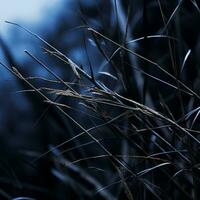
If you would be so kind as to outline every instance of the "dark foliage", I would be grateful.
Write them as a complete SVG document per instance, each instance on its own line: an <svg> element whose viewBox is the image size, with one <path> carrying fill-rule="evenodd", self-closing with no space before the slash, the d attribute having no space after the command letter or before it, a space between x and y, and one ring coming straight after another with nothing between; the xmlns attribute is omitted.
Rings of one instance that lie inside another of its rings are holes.
<svg viewBox="0 0 200 200"><path fill-rule="evenodd" d="M16 79L17 88L20 88L20 94L10 95L10 84L4 84L2 96L6 100L0 100L1 104L5 106L2 119L1 138L1 159L0 192L1 199L14 199L19 196L23 199L54 200L77 199L103 199L107 200L120 199L192 199L196 200L200 199L199 145L200 145L199 107L200 97L199 60L200 39L199 34L200 12L198 3L194 0L166 1L146 1L116 0L82 1L78 0L69 5L64 2L54 31L46 34L42 37L19 25L11 22L7 22L16 29L38 40L40 45L32 44L36 51L25 50L26 60L17 61L10 48L1 39L0 44L5 56L7 63L0 62L1 66L8 70ZM20 107L14 105L22 103Z"/></svg>

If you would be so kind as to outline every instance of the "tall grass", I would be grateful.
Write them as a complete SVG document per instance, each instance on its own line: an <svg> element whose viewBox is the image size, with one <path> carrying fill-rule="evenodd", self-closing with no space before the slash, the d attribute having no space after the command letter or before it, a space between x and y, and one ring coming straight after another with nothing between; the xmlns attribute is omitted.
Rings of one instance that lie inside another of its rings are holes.
<svg viewBox="0 0 200 200"><path fill-rule="evenodd" d="M82 31L84 38L85 57L89 66L82 66L76 63L70 58L36 34L17 24L11 23L27 32L41 41L44 46L43 50L50 56L65 64L71 76L66 80L60 77L40 59L26 49L25 52L34 62L44 68L51 75L52 79L47 79L43 77L28 77L23 75L18 66L8 66L1 64L30 88L24 92L33 92L40 96L46 105L45 114L48 115L48 108L55 107L59 112L53 116L57 119L57 114L64 116L68 127L65 131L67 139L56 145L50 143L48 146L49 150L34 158L33 163L36 163L45 158L52 162L51 172L60 182L60 188L61 194L57 194L57 199L104 199L108 200L119 199L200 199L199 189L200 185L199 172L199 147L200 143L199 130L199 74L198 50L199 43L197 39L195 44L190 43L190 37L199 37L198 28L194 26L199 23L199 8L196 1L146 1L134 3L130 1L122 1L112 0L110 4L108 16L112 17L113 25L104 17L104 4L98 2L95 9L98 13L100 28L96 28L90 24L90 18L80 3L82 25L74 31ZM94 68L88 47L88 43L92 43L93 47L98 51L103 64ZM43 82L42 86L36 84L38 80ZM188 33L191 26L194 33ZM188 19L195 20L187 23ZM108 26L109 22L112 31Z"/></svg>

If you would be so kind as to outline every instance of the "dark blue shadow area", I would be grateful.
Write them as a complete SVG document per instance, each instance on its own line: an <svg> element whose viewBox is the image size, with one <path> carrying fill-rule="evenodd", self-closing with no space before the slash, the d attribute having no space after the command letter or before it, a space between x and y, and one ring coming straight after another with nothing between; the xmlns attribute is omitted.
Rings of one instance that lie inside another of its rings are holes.
<svg viewBox="0 0 200 200"><path fill-rule="evenodd" d="M60 190L66 188L61 184L57 189L58 180L51 172L53 164L45 158L33 164L32 161L41 153L47 151L50 145L56 145L70 137L66 132L71 132L75 127L58 114L57 110L43 103L42 98L28 87L26 83L16 77L3 67L1 65L0 70L0 80L1 84L0 89L0 119L1 155L1 169L0 187L5 193L0 194L2 198L6 197L29 196L38 199L65 199L66 194L58 194ZM16 23L28 29L47 41L79 65L83 66L86 71L89 72L87 54L90 54L91 64L94 69L94 73L98 71L97 66L99 66L103 60L99 52L94 44L92 45L85 32L84 28L78 27L84 24L80 16L80 6L78 1L62 1L47 9L44 8L39 21L33 23L30 19L20 20L11 19L11 22ZM45 79L50 79L55 81L55 77L24 52L25 49L43 62L58 76L64 80L73 80L74 76L68 65L47 54L44 50L47 46L35 37L17 26L2 21L3 25L1 31L1 46L0 59L2 63L10 67L15 67L27 78L33 79L33 83L41 87L60 88L60 83L52 83L37 79L41 77ZM97 5L92 1L83 1L82 5L89 9ZM90 24L94 26L100 26L98 19L92 19ZM31 8L25 8L30 10L31 14ZM75 115L79 115L77 111ZM87 47L87 53L85 47Z"/></svg>

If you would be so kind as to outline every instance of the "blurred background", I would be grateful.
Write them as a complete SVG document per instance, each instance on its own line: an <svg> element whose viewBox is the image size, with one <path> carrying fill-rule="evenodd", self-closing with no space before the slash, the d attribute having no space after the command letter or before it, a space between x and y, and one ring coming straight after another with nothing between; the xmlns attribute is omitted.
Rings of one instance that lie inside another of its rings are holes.
<svg viewBox="0 0 200 200"><path fill-rule="evenodd" d="M199 53L200 47L199 24L200 20L198 1L156 1L96 0L30 0L0 1L0 62L10 67L14 66L35 85L48 91L51 88L66 90L60 83L55 81L55 77L38 62L27 54L25 50L41 61L64 81L73 82L73 87L85 94L91 85L86 79L82 82L89 85L82 88L75 79L74 73L68 65L46 51L47 45L32 34L20 27L6 22L16 23L35 33L64 54L89 74L95 76L98 81L102 82L104 86L117 92L128 98L138 101L159 111L163 110L160 99L164 101L172 111L174 119L180 119L184 115L179 100L179 94L174 89L153 81L148 78L144 78L144 73L133 68L137 68L172 84L177 82L166 77L161 72L137 57L123 52L114 53L118 47L106 39L87 30L87 26L92 28L120 44L125 45L140 54L164 66L166 70L178 77L196 92L199 93ZM30 90L28 85L1 66L0 73L0 199L14 199L18 197L28 197L39 200L92 199L126 199L125 192L120 190L116 192L118 185L109 188L109 192L95 193L101 188L118 180L113 170L112 163L107 163L103 160L98 161L89 168L87 164L83 164L82 168L64 169L56 164L54 159L59 153L54 147L71 138L81 131L77 126L60 114L54 106L50 106L36 93ZM70 115L75 117L86 128L96 125L103 121L96 117L90 117L90 112L79 103L70 99L61 99L62 103L71 105L74 109L67 111ZM113 152L126 151L127 143L123 140L112 140L108 137L109 127L96 132L97 137L105 139L104 145ZM62 154L70 160L74 160L101 152L94 144L82 150L76 149ZM183 95L182 103L186 113L199 106L200 102ZM91 142L88 138L84 137L63 146L58 151L63 151L85 143ZM151 195L147 198L139 195L145 192L138 186L139 193L135 199L157 199ZM173 55L170 55L169 46L169 40L159 35L175 38L172 43ZM127 120L119 122L122 131L128 132ZM105 108L106 112L113 116L121 111ZM182 70L181 66L185 57L191 51L190 55ZM110 169L104 173L95 171L98 167ZM158 184L162 189L166 181L165 176ZM41 154L53 148L52 152L40 158ZM121 69L131 64L132 68L126 71ZM195 123L193 129L199 130L199 123ZM167 191L171 191L169 186L162 199L167 195ZM106 114L100 106L100 113ZM190 180L184 188L189 188ZM113 54L112 63L108 61ZM56 98L55 94L50 94L52 98ZM175 197L180 197L176 190ZM177 70L174 70L173 66L177 66ZM131 149L131 153L138 152ZM144 166L139 164L138 169ZM151 136L147 140L152 141ZM135 38L140 40L134 42ZM131 43L126 45L126 41Z"/></svg>
<svg viewBox="0 0 200 200"><path fill-rule="evenodd" d="M39 95L35 95L30 92L24 92L29 87L1 66L0 69L0 100L0 133L1 153L0 157L1 161L0 184L0 199L13 199L19 197L31 197L35 199L65 199L78 198L76 194L64 184L60 182L59 175L53 175L52 170L53 164L46 157L34 163L31 162L41 154L49 150L49 145L56 145L70 138L75 127L59 115L56 109L50 108L43 103ZM92 65L97 66L101 64L102 60L94 42L89 39L85 39L84 32L78 27L84 24L81 9L86 9L86 17L90 18L90 22L93 27L100 27L101 25L98 19L99 15L92 7L97 7L98 2L88 0L84 1L64 0L56 0L48 1L44 0L24 1L2 1L0 11L0 58L1 62L9 66L14 66L19 67L21 72L27 77L35 77L52 78L52 75L26 54L24 50L30 51L35 56L42 59L57 75L63 79L73 79L73 74L65 64L48 55L42 48L46 45L29 33L14 25L6 23L5 21L16 23L28 29L37 34L61 51L78 64L85 65L89 63L85 57L86 53L84 47L86 44L90 52ZM105 0L102 8L104 11L103 18L107 17L110 20L108 15L110 3ZM51 87L52 83L46 83L42 80L36 80L34 83ZM53 83L56 88L56 83Z"/></svg>

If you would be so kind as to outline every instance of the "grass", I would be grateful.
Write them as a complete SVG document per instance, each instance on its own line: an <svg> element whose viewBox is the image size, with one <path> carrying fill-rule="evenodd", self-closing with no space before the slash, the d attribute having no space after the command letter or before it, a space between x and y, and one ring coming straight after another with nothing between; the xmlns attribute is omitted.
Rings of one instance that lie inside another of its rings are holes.
<svg viewBox="0 0 200 200"><path fill-rule="evenodd" d="M19 25L11 22L7 22L22 29L38 39L45 45L43 49L45 53L67 66L74 79L65 80L59 76L47 65L40 59L27 50L24 51L32 60L50 73L52 78L25 76L17 66L8 66L0 62L0 64L26 84L29 88L22 91L34 93L42 98L46 107L41 117L48 115L49 108L53 107L59 112L54 115L54 119L61 115L65 117L64 121L68 124L66 132L68 138L58 144L48 144L49 149L33 159L32 165L45 158L52 162L51 172L60 182L61 194L55 194L57 199L73 198L80 199L126 199L130 200L137 199L192 199L196 200L200 198L199 189L200 184L199 173L199 147L200 141L199 132L199 99L198 76L193 75L194 79L190 80L193 67L199 73L198 64L195 57L195 49L198 44L189 48L186 41L182 26L187 27L184 21L179 22L183 17L182 11L186 16L193 17L187 10L189 5L199 17L199 8L196 1L178 1L175 6L162 1L143 2L143 9L139 5L135 9L130 1L128 6L119 1L112 1L110 10L114 16L116 29L114 33L104 27L100 31L90 26L87 14L81 6L81 18L84 24L79 27L85 34L84 45L89 67L81 66L38 35ZM102 57L104 62L100 72L92 67L90 53L87 48L86 41L90 41ZM150 8L155 9L162 22L156 33L151 33L152 22ZM134 8L139 16L142 11L141 24L134 20ZM101 26L107 22L103 19L100 2L98 6ZM134 28L143 30L143 35L135 39ZM47 85L38 87L38 79ZM66 195L64 191L69 191Z"/></svg>

